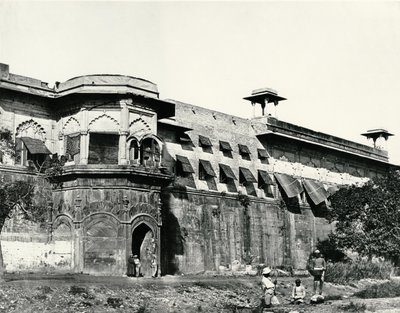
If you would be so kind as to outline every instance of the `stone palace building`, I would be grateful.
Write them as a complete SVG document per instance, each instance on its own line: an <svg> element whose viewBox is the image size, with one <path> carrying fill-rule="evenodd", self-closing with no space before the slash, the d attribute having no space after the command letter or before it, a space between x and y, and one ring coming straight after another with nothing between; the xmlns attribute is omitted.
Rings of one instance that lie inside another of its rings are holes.
<svg viewBox="0 0 400 313"><path fill-rule="evenodd" d="M161 100L156 84L140 78L120 75L91 75L76 77L51 87L41 80L10 73L8 64L0 64L0 128L2 132L10 132L17 146L15 156L0 151L0 178L4 181L37 177L35 168L47 158L64 156L66 162L53 195L47 228L21 220L18 213L4 224L1 240L6 271L52 271L112 275L126 274L128 256L132 253L141 256L144 276L149 276L151 258L156 258L161 274L196 273L229 269L236 260L245 265L248 253L254 255L253 264L283 265L301 269L305 268L308 255L319 240L325 239L333 227L323 218L329 196L344 185L361 183L384 174L393 166L388 161L388 153L379 146L392 134L380 128L363 134L375 144L364 145L288 123L267 114L265 110L285 99L272 89L256 90L242 100L255 108L261 106L262 116L245 119L173 100Z"/></svg>

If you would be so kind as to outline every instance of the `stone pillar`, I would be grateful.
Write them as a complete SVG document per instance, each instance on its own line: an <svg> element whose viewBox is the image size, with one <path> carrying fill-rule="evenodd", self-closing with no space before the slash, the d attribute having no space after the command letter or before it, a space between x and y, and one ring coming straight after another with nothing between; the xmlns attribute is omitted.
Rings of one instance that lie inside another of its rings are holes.
<svg viewBox="0 0 400 313"><path fill-rule="evenodd" d="M129 224L126 223L129 221L129 204L130 202L127 196L128 195L124 195L122 202L123 208L123 218L125 223L124 224L124 231L125 237L126 247L125 264L131 252L131 243L132 245L131 238L130 229Z"/></svg>
<svg viewBox="0 0 400 313"><path fill-rule="evenodd" d="M82 273L84 268L84 257L83 236L84 236L82 227L81 226L82 213L81 212L81 200L78 194L75 200L75 210L76 212L74 224L75 225L74 232L74 246L73 253L74 251L73 264L73 271L77 273Z"/></svg>
<svg viewBox="0 0 400 313"><path fill-rule="evenodd" d="M89 145L88 134L88 112L87 108L82 108L80 114L81 129L80 136L80 164L88 164Z"/></svg>
<svg viewBox="0 0 400 313"><path fill-rule="evenodd" d="M127 137L129 134L129 110L127 104L131 103L131 102L130 98L129 100L121 100L120 103L121 108L120 115L120 126L121 126L119 134L120 135L119 142L119 153L118 164L127 164Z"/></svg>
<svg viewBox="0 0 400 313"><path fill-rule="evenodd" d="M127 137L129 133L128 131L120 131L119 136L119 151L118 164L126 164L128 163L127 152Z"/></svg>
<svg viewBox="0 0 400 313"><path fill-rule="evenodd" d="M81 131L80 136L80 164L88 164L89 144L88 136L88 132L86 131Z"/></svg>
<svg viewBox="0 0 400 313"><path fill-rule="evenodd" d="M160 198L159 198L157 202L157 228L157 232L158 233L154 234L156 245L156 253L158 270L157 273L157 277L161 277L161 237L162 217L162 211L161 213L162 207L162 202Z"/></svg>

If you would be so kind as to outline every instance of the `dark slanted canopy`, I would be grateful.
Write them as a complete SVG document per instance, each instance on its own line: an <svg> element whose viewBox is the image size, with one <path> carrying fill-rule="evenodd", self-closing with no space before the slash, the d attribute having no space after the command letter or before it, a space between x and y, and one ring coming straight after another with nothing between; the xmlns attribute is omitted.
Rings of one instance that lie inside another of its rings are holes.
<svg viewBox="0 0 400 313"><path fill-rule="evenodd" d="M257 149L258 153L258 157L261 159L265 159L268 158L268 154L266 150L264 149Z"/></svg>
<svg viewBox="0 0 400 313"><path fill-rule="evenodd" d="M224 151L232 151L232 149L229 143L230 142L223 141L218 142L220 143L220 149Z"/></svg>
<svg viewBox="0 0 400 313"><path fill-rule="evenodd" d="M295 178L287 174L275 173L274 175L277 181L282 188L286 194L288 198L296 197L298 195L303 191L303 188L299 181Z"/></svg>
<svg viewBox="0 0 400 313"><path fill-rule="evenodd" d="M268 173L266 172L268 171L258 170L259 178L259 183L262 185L274 185L274 183L272 179Z"/></svg>
<svg viewBox="0 0 400 313"><path fill-rule="evenodd" d="M210 147L212 146L212 144L209 138L201 135L199 135L199 142L201 146Z"/></svg>
<svg viewBox="0 0 400 313"><path fill-rule="evenodd" d="M249 148L246 146L248 145L238 144L239 150L240 153L243 154L251 154Z"/></svg>
<svg viewBox="0 0 400 313"><path fill-rule="evenodd" d="M229 178L236 180L237 180L237 179L230 166L223 164L219 164L220 168L220 170L222 170L226 177Z"/></svg>
<svg viewBox="0 0 400 313"><path fill-rule="evenodd" d="M51 154L51 153L45 145L44 142L39 139L36 139L28 137L21 137L20 139L25 145L28 150L31 154Z"/></svg>
<svg viewBox="0 0 400 313"><path fill-rule="evenodd" d="M188 134L184 133L183 133L179 135L179 141L182 142L183 142L187 143L192 142L192 141Z"/></svg>
<svg viewBox="0 0 400 313"><path fill-rule="evenodd" d="M303 183L304 188L308 195L311 199L314 204L317 205L327 200L328 194L323 185L323 184L317 181L309 180L304 178Z"/></svg>
<svg viewBox="0 0 400 313"><path fill-rule="evenodd" d="M176 155L176 160L179 162L182 167L182 171L186 173L193 173L195 172L187 157L178 155Z"/></svg>
<svg viewBox="0 0 400 313"><path fill-rule="evenodd" d="M239 167L239 172L243 177L245 182L252 183L257 182L256 178L253 175L249 169L241 167Z"/></svg>
<svg viewBox="0 0 400 313"><path fill-rule="evenodd" d="M216 175L214 171L210 162L209 161L200 159L199 161L201 166L202 166L204 170L208 176L216 177Z"/></svg>

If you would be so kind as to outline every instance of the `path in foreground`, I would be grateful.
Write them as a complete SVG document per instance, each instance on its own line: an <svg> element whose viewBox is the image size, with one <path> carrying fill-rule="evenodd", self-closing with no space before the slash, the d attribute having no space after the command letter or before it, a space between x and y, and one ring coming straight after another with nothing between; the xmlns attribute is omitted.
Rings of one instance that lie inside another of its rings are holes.
<svg viewBox="0 0 400 313"><path fill-rule="evenodd" d="M253 312L258 305L261 294L260 283L260 277L246 277L175 276L169 276L157 279L116 277L98 277L83 275L41 276L35 275L22 276L18 275L8 275L5 282L0 285L0 312L22 312L30 313L45 312L49 313L76 312L136 312L141 313L168 312L210 312L223 313L244 312L248 313ZM314 306L308 304L300 306L286 305L294 278L279 278L278 289L279 297L283 305L276 307L271 311L285 313L294 310L305 313L318 312L322 313L349 312L344 309L352 302L356 305L366 305L367 310L383 313L391 313L400 312L400 298L384 299L363 299L349 298L345 300L329 301L325 304ZM327 284L325 290L326 294L332 296L344 295L348 296L356 290L354 288ZM311 279L307 278L302 280L308 291L311 291Z"/></svg>

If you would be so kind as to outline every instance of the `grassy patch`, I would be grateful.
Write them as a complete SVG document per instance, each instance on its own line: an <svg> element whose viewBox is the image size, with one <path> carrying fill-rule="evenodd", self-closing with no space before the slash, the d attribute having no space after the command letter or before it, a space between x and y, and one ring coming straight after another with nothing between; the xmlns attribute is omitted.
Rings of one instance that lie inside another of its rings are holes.
<svg viewBox="0 0 400 313"><path fill-rule="evenodd" d="M347 284L353 281L358 281L362 279L372 278L373 279L389 279L391 274L395 270L392 264L388 262L377 263L373 263L368 261L358 261L356 262L352 262L344 263L340 262L336 263L328 263L327 270L325 276L325 281L340 284Z"/></svg>
<svg viewBox="0 0 400 313"><path fill-rule="evenodd" d="M366 304L363 304L350 302L349 304L345 305L342 306L341 309L346 312L365 312L366 310Z"/></svg>
<svg viewBox="0 0 400 313"><path fill-rule="evenodd" d="M363 290L359 291L360 292L355 293L355 296L365 299L370 298L386 298L399 297L400 295L400 282L398 281L390 281L380 284L376 284L369 286Z"/></svg>
<svg viewBox="0 0 400 313"><path fill-rule="evenodd" d="M342 295L328 295L330 294L326 295L324 300L327 301L331 301L340 300L342 299Z"/></svg>

